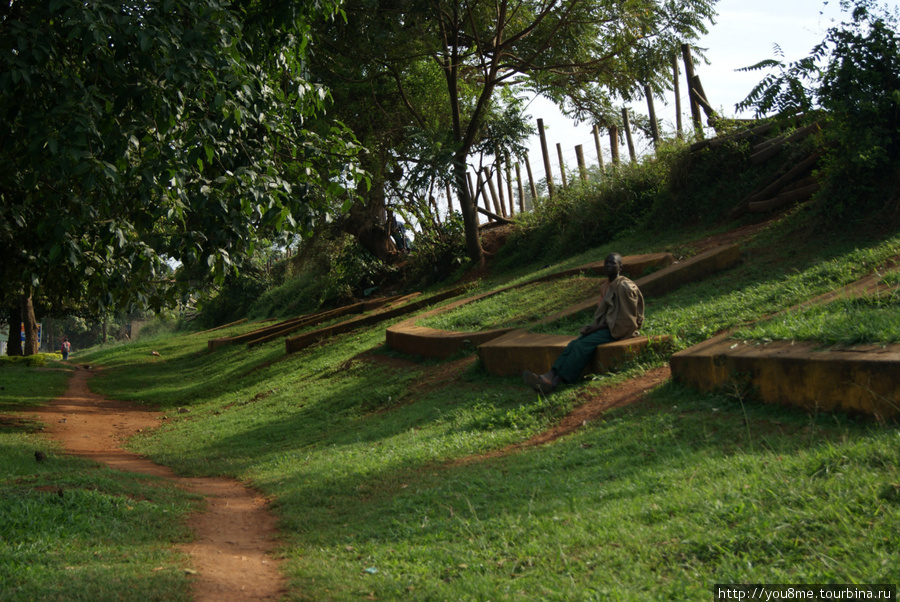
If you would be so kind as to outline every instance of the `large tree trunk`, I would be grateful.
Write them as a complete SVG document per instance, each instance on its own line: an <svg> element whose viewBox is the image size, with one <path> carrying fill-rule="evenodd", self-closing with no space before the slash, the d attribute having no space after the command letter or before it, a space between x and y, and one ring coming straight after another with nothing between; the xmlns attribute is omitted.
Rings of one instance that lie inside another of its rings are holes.
<svg viewBox="0 0 900 602"><path fill-rule="evenodd" d="M28 356L37 354L39 350L38 332L30 290L29 293L21 295L20 299L21 317L21 321L24 322L25 330L25 342L23 351L23 355Z"/></svg>
<svg viewBox="0 0 900 602"><path fill-rule="evenodd" d="M385 182L383 176L372 178L371 187L367 189L364 184L360 184L357 189L357 195L362 201L353 204L341 220L341 229L355 238L363 248L383 262L392 263L396 261L401 257L391 237L387 222L387 211L385 199ZM372 161L366 166L369 172L373 174L381 174L386 169L384 164Z"/></svg>
<svg viewBox="0 0 900 602"><path fill-rule="evenodd" d="M400 256L386 227L385 208L383 204L379 207L368 202L355 204L345 216L341 223L343 231L353 236L358 241L360 245L380 260L391 264Z"/></svg>
<svg viewBox="0 0 900 602"><path fill-rule="evenodd" d="M21 306L18 299L10 306L9 321L9 337L7 347L7 355L12 356L22 356L22 345L20 331L22 321Z"/></svg>

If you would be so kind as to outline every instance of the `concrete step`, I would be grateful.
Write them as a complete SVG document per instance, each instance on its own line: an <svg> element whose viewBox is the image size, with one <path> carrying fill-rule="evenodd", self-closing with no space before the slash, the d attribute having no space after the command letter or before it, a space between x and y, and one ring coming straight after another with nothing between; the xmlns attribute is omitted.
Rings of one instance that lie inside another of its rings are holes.
<svg viewBox="0 0 900 602"><path fill-rule="evenodd" d="M754 341L746 342L733 339L724 334L674 354L669 361L674 381L707 392L737 386L741 388L752 387L752 396L764 402L793 405L811 411L831 411L838 410L868 414L884 420L900 415L900 345L868 345L849 348L822 348L820 343L781 341L762 343Z"/></svg>
<svg viewBox="0 0 900 602"><path fill-rule="evenodd" d="M509 376L520 375L525 369L539 374L547 372L565 348L575 337L562 335L534 334L520 328L479 346L478 352L484 367L488 373L498 376ZM598 346L592 359L584 370L584 374L599 374L604 373L630 359L650 346L665 348L670 347L670 336L651 337L639 336Z"/></svg>

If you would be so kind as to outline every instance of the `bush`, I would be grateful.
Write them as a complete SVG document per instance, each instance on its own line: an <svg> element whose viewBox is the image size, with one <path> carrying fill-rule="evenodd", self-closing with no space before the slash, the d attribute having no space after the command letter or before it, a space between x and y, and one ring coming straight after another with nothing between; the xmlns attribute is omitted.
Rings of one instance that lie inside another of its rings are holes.
<svg viewBox="0 0 900 602"><path fill-rule="evenodd" d="M428 226L416 235L414 247L409 259L409 277L411 281L423 286L444 280L452 273L459 269L467 260L463 220L460 212L455 212L440 226Z"/></svg>
<svg viewBox="0 0 900 602"><path fill-rule="evenodd" d="M0 367L5 366L9 366L24 365L31 368L36 368L45 366L48 360L54 360L58 361L62 359L61 353L39 353L31 356L7 356L9 355L0 356Z"/></svg>

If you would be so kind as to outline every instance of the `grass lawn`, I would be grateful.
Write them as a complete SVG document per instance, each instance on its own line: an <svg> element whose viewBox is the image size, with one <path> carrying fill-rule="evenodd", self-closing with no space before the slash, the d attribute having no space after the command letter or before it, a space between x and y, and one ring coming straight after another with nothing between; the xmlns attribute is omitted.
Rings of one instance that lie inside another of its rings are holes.
<svg viewBox="0 0 900 602"><path fill-rule="evenodd" d="M384 324L329 339L286 357L281 340L250 349L235 347L207 353L204 337L177 336L109 348L84 357L110 368L91 385L107 395L190 410L132 441L133 448L185 474L231 476L247 480L271 497L281 526L281 552L291 582L290 599L605 600L710 600L713 583L900 583L900 436L895 425L758 404L738 394L703 395L668 383L637 404L611 411L572 435L543 446L501 451L547 429L584 400L666 361L663 357L643 357L623 370L546 397L537 396L516 379L487 376L474 361L424 361L403 357L384 348ZM648 334L675 334L683 347L721 330L747 323L855 279L900 253L900 238L772 245L763 235L748 249L752 262L648 302ZM511 293L503 306L527 305Z"/></svg>

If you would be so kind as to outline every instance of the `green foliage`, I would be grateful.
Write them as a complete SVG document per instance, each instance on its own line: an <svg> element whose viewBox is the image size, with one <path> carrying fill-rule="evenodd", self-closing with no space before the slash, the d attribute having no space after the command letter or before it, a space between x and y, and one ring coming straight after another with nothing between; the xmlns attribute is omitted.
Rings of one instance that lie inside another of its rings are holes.
<svg viewBox="0 0 900 602"><path fill-rule="evenodd" d="M271 283L266 272L258 265L244 269L238 273L229 273L222 284L216 287L212 295L198 306L201 311L199 318L201 325L208 328L234 321L247 315L250 309L266 291Z"/></svg>
<svg viewBox="0 0 900 602"><path fill-rule="evenodd" d="M60 0L55 2L9 4L0 23L0 195L0 278L19 287L48 286L97 307L174 304L177 297L169 267L173 260L220 279L243 263L260 236L288 230L309 230L322 191L333 193L337 182L353 182L353 147L338 135L321 138L301 129L299 121L323 108L324 93L304 81L300 73L303 44L280 54L279 65L260 64L255 57L266 49L251 47L243 34L242 10L213 1L176 0L123 7L121 2ZM291 32L305 38L302 21Z"/></svg>
<svg viewBox="0 0 900 602"><path fill-rule="evenodd" d="M572 255L608 242L614 238L651 229L658 232L689 225L709 224L727 212L756 181L759 173L746 167L747 145L727 145L712 151L689 152L684 143L663 144L656 156L643 158L639 163L630 163L600 171L592 170L587 183L578 181L565 189L558 190L554 197L540 199L533 211L517 216L518 227L500 253L500 265L509 266L543 257L549 259Z"/></svg>
<svg viewBox="0 0 900 602"><path fill-rule="evenodd" d="M322 301L334 304L343 304L368 294L378 288L386 275L393 273L394 268L381 261L366 250L354 239L344 235L338 239L338 250L332 258L332 265L325 277L325 285L322 295Z"/></svg>
<svg viewBox="0 0 900 602"><path fill-rule="evenodd" d="M363 248L354 238L342 233L326 232L303 243L295 259L287 260L279 270L284 274L282 283L273 286L275 278L273 274L267 279L268 289L261 282L258 288L252 283L248 283L248 289L233 303L242 305L241 310L233 309L231 303L221 295L203 310L204 324L210 325L227 323L234 318L246 316L260 318L295 316L315 311L323 306L340 305L375 292L395 273L396 268L380 261Z"/></svg>
<svg viewBox="0 0 900 602"><path fill-rule="evenodd" d="M155 316L140 328L137 338L139 340L143 340L165 336L170 336L185 329L185 323L182 317L170 312L161 312Z"/></svg>
<svg viewBox="0 0 900 602"><path fill-rule="evenodd" d="M842 9L850 12L850 20L829 29L824 40L813 49L810 56L790 64L775 60L764 61L745 70L775 68L778 72L767 75L736 108L755 108L759 115L775 111L781 114L821 108L823 124L822 145L827 151L820 173L823 189L819 196L824 214L835 220L857 219L861 209L877 209L885 205L885 198L873 193L900 152L900 40L897 11L872 0L841 0Z"/></svg>
<svg viewBox="0 0 900 602"><path fill-rule="evenodd" d="M7 366L26 366L30 368L37 368L45 366L48 360L54 361L58 361L62 359L61 353L39 353L28 356L12 356L6 355L0 356L0 367Z"/></svg>
<svg viewBox="0 0 900 602"><path fill-rule="evenodd" d="M410 281L420 286L425 286L446 280L450 274L458 271L466 262L467 257L464 239L464 223L460 213L454 212L439 226L426 221L421 231L416 234L414 245L409 257L408 269Z"/></svg>

